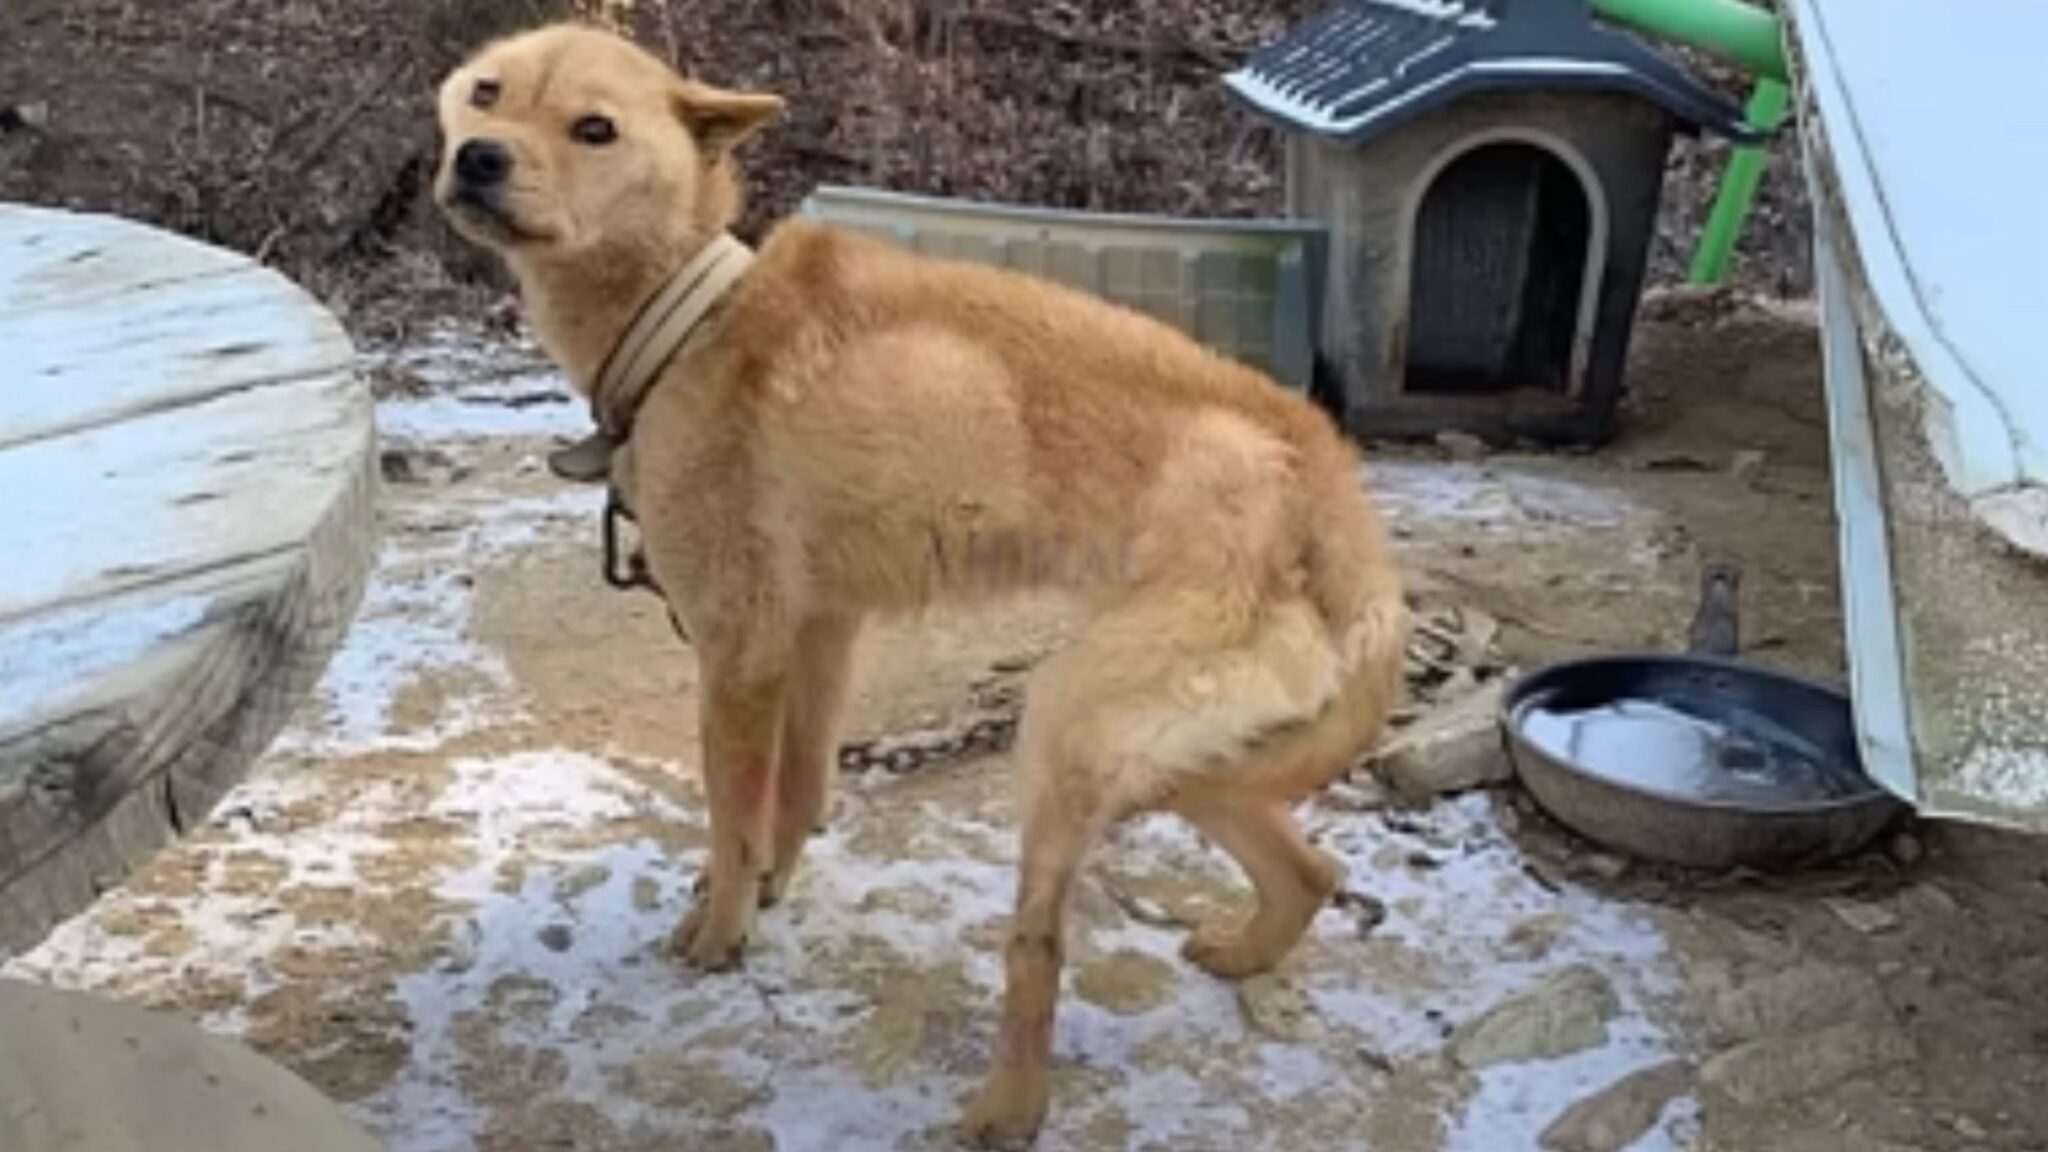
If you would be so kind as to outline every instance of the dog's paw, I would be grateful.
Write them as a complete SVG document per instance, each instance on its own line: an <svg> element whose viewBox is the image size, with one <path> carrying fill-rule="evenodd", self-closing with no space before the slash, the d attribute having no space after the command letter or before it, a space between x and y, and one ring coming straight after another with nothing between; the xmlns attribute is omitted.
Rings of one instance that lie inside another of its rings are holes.
<svg viewBox="0 0 2048 1152"><path fill-rule="evenodd" d="M963 1143L972 1148L1020 1152L1030 1147L1043 1123L1048 1108L1048 1090L1042 1078L1023 1075L996 1073L983 1087L961 1122L960 1135Z"/></svg>
<svg viewBox="0 0 2048 1152"><path fill-rule="evenodd" d="M715 932L711 930L706 901L701 897L670 935L670 948L690 967L707 972L727 971L739 966L746 943L745 932Z"/></svg>
<svg viewBox="0 0 2048 1152"><path fill-rule="evenodd" d="M1273 961L1255 946L1240 925L1209 922L1197 926L1186 938L1181 949L1182 956L1197 967L1219 979L1236 980L1259 974L1273 966Z"/></svg>

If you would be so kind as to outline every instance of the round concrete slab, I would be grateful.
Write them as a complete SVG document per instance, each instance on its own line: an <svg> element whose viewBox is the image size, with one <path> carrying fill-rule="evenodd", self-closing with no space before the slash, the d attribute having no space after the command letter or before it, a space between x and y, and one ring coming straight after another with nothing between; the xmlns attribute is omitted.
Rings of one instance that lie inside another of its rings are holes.
<svg viewBox="0 0 2048 1152"><path fill-rule="evenodd" d="M14 980L0 980L0 1149L15 1152L383 1152L306 1082L240 1044L208 1033L192 1024L127 1004Z"/></svg>
<svg viewBox="0 0 2048 1152"><path fill-rule="evenodd" d="M117 218L0 204L0 490L8 493L0 528L0 958L28 948L173 837L199 822L272 739L322 671L359 603L372 555L376 458L371 394L354 372L351 344L336 320L289 280L236 254Z"/></svg>

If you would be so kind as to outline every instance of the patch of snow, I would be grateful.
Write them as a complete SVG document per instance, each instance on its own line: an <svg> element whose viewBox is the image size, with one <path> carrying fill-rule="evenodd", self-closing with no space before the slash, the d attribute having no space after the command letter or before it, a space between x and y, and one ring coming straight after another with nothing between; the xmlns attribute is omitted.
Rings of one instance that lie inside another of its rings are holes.
<svg viewBox="0 0 2048 1152"><path fill-rule="evenodd" d="M1641 514L1641 510L1617 492L1551 476L1500 460L1482 463L1380 458L1368 464L1365 475L1372 491L1394 524L1410 520L1461 521L1492 528L1520 530L1548 526L1572 531L1616 528Z"/></svg>
<svg viewBox="0 0 2048 1152"><path fill-rule="evenodd" d="M1213 1088L1182 1069L1168 1069L1154 1073L1131 1077L1120 1091L1120 1101L1134 1122L1129 1144L1133 1147L1183 1147L1191 1137L1199 1135L1213 1138L1229 1131L1246 1140L1246 1147L1267 1147L1250 1132L1251 1118L1241 1106L1220 1100ZM1055 1120L1050 1134L1059 1138L1061 1125ZM1074 1145L1061 1141L1054 1147Z"/></svg>
<svg viewBox="0 0 2048 1152"><path fill-rule="evenodd" d="M196 978L216 977L241 984L240 1000L199 1016L199 1023L212 1030L235 1036L246 1027L246 1006L286 982L276 964L295 955L343 952L375 944L359 927L345 921L302 922L277 899L279 891L298 886L356 894L364 884L357 861L388 851L390 845L374 831L411 811L400 796L385 788L362 789L335 819L309 835L277 830L269 818L290 805L316 795L330 783L298 774L260 773L236 786L208 823L220 838L183 841L178 850L194 854L198 878L192 894L173 897L146 896L116 887L86 912L59 924L37 947L0 965L0 977L38 980L53 986L88 990L139 985L160 991ZM150 949L146 937L116 929L131 914L167 912L183 936L176 954ZM224 883L234 858L257 857L282 869L276 882L256 890Z"/></svg>
<svg viewBox="0 0 2048 1152"><path fill-rule="evenodd" d="M429 444L467 439L547 437L581 437L593 428L587 404L570 390L560 372L531 343L511 341L462 326L439 325L399 350L369 357L372 362L409 375L425 386L423 395L398 395L379 402L377 416L380 437L393 441Z"/></svg>
<svg viewBox="0 0 2048 1152"><path fill-rule="evenodd" d="M1646 915L1573 886L1555 893L1523 875L1519 853L1497 827L1485 794L1474 793L1440 802L1426 817L1437 837L1418 846L1439 863L1430 869L1371 869L1371 853L1389 839L1384 833L1368 838L1358 823L1334 829L1324 843L1390 907L1387 921L1376 932L1426 955L1433 978L1449 985L1410 999L1397 990L1376 989L1378 1004L1366 1004L1354 993L1335 1014L1366 1030L1377 1025L1383 1053L1421 1055L1439 1048L1443 1032L1387 1019L1387 1001L1408 999L1411 1007L1433 1006L1443 1024L1453 1028L1571 964L1590 964L1611 980L1621 1006L1603 1046L1565 1058L1490 1065L1477 1071L1478 1088L1451 1125L1442 1152L1496 1152L1499 1148L1532 1146L1534 1136L1571 1102L1674 1053L1668 1038L1652 1018L1649 1005L1676 992L1677 982L1662 935ZM1503 957L1501 943L1515 924L1552 916L1564 927L1538 959L1513 960ZM1327 912L1318 923L1321 931L1354 931L1349 923Z"/></svg>
<svg viewBox="0 0 2048 1152"><path fill-rule="evenodd" d="M471 540L473 548L480 553L499 555L512 553L537 541L553 527L568 526L591 536L593 564L596 560L596 534L604 506L605 490L599 485L574 485L550 496L495 501L476 508L476 528Z"/></svg>
<svg viewBox="0 0 2048 1152"><path fill-rule="evenodd" d="M401 696L424 676L458 672L476 676L492 687L507 688L512 679L500 656L477 643L468 633L474 600L470 576L463 562L466 538L429 547L387 541L349 631L333 655L311 696L318 713L285 729L273 746L276 752L339 755L386 749L429 750L491 718L486 703L473 693L441 699L441 713L423 728L397 732L396 715Z"/></svg>
<svg viewBox="0 0 2048 1152"><path fill-rule="evenodd" d="M1645 1020L1624 993L1622 1014L1608 1024L1608 1040L1604 1046L1564 1057L1491 1066L1478 1073L1479 1088L1447 1130L1440 1152L1497 1152L1501 1149L1535 1147L1534 1137L1577 1100L1595 1094L1630 1073L1662 1062L1677 1054L1664 1035ZM1684 1152L1668 1128L1655 1126L1631 1147L1632 1152Z"/></svg>
<svg viewBox="0 0 2048 1152"><path fill-rule="evenodd" d="M1443 800L1423 817L1429 829L1425 839L1392 832L1371 816L1344 813L1320 828L1320 845L1344 862L1351 887L1384 901L1389 912L1366 946L1395 954L1401 979L1375 982L1369 968L1348 974L1320 968L1301 980L1325 1028L1336 1029L1362 1048L1398 1062L1431 1057L1441 1051L1449 1030L1573 963L1590 963L1613 982L1622 1010L1609 1024L1607 1044L1566 1058L1487 1066L1474 1073L1478 1088L1449 1125L1442 1152L1486 1152L1534 1146L1534 1137L1570 1103L1674 1052L1670 1041L1651 1016L1650 1005L1677 988L1662 935L1647 917L1574 887L1554 894L1522 873L1519 854L1496 824L1484 793ZM1192 831L1169 817L1148 817L1132 824L1127 850L1166 857L1203 849ZM1259 1082L1268 1096L1284 1099L1327 1083L1331 1070L1310 1060L1291 1066L1267 1061ZM1503 957L1502 941L1515 924L1545 916L1557 917L1562 930L1540 958L1516 960ZM1313 931L1329 947L1357 948L1358 926L1351 913L1333 907L1320 914ZM1378 857L1391 846L1428 853L1437 865L1429 868L1387 867ZM1204 1012L1197 1023L1218 1036L1234 1025ZM1667 1140L1640 1145L1641 1152L1674 1148ZM1162 945L1177 946L1178 938L1163 933Z"/></svg>
<svg viewBox="0 0 2048 1152"><path fill-rule="evenodd" d="M391 398L379 402L376 419L380 440L396 443L434 444L463 439L562 437L579 438L594 429L586 407L565 392L560 392L553 377L537 376L526 381L477 387L463 387L418 398Z"/></svg>
<svg viewBox="0 0 2048 1152"><path fill-rule="evenodd" d="M439 874L437 892L463 909L448 958L399 977L395 992L410 1016L410 1056L394 1081L349 1109L395 1152L472 1152L492 1113L455 1075L489 1057L464 1048L482 1018L490 1044L557 1054L567 1068L555 1094L595 1105L622 1131L658 1132L685 1145L706 1117L653 1105L621 1088L620 1073L654 1053L703 1062L746 1092L747 1102L717 1125L761 1128L782 1148L893 1147L949 1125L977 1079L998 1008L1000 952L960 941L1008 912L1015 886L1011 831L927 806L915 827L916 857L863 847L856 810L814 841L791 901L761 918L742 971L706 976L683 969L666 950L703 852L674 853L620 822L636 818L701 833L702 809L667 797L595 755L545 749L450 761L451 777L428 804L375 787L350 796L335 821L284 833L238 829L225 847L285 857L300 881L326 864L324 883L349 883L356 860L378 852L376 827L423 815L462 826L471 855ZM1346 1074L1347 1054L1368 1048L1398 1062L1438 1053L1446 1029L1571 963L1591 963L1611 978L1623 1006L1603 1047L1562 1059L1490 1066L1476 1073L1477 1091L1447 1118L1446 1152L1523 1147L1568 1104L1671 1051L1647 1006L1670 989L1661 939L1645 919L1572 888L1554 894L1526 877L1481 796L1453 800L1428 813L1427 846L1442 862L1429 871L1386 866L1381 849L1410 847L1372 815L1319 813L1321 840L1390 910L1372 945L1411 954L1426 980L1375 982L1370 965L1316 965L1299 978L1326 1035L1316 1042L1255 1044L1253 1063L1209 1068L1200 1053L1247 1037L1234 986L1202 976L1177 958L1181 933L1132 922L1092 933L1093 950L1136 949L1178 973L1169 1002L1149 1012L1118 1016L1075 995L1070 965L1058 1016L1054 1057L1062 1067L1101 1069L1103 1101L1061 1094L1039 1146L1053 1152L1082 1145L1099 1106L1114 1105L1130 1125L1130 1146L1179 1146L1196 1137L1228 1139L1249 1152L1281 1152L1278 1134L1261 1131L1246 1102L1310 1099ZM979 992L959 1009L973 1023L938 1067L923 1044L905 1066L871 1081L845 1058L876 1002L846 982L856 940L886 945L909 972L955 966ZM260 918L264 896L231 896L202 886L179 905L196 939L165 980L190 972L247 972L254 989L273 960L295 948L344 949L347 926L310 936L287 916ZM1130 864L1231 872L1231 866L1176 820L1151 816L1127 826L1101 850ZM84 981L117 979L138 957L86 918L68 925L25 962L34 973L67 971ZM1499 941L1522 917L1555 914L1560 934L1539 959L1504 960ZM1328 910L1314 927L1323 949L1357 949L1357 925L1342 910ZM550 990L532 1013L487 1008L507 981ZM1674 1151L1688 1112L1676 1104L1638 1152ZM318 779L284 774L247 785L279 802ZM880 891L933 898L902 907L865 900ZM1188 1064L1140 1061L1162 1049L1193 1054ZM539 942L553 924L569 934L560 951ZM505 883L509 862L524 865L516 885ZM589 833L609 824L621 828L610 840Z"/></svg>
<svg viewBox="0 0 2048 1152"><path fill-rule="evenodd" d="M552 496L481 500L430 514L448 522L440 532L422 530L387 538L353 622L312 693L312 707L282 733L273 747L277 752L349 755L378 750L428 750L487 724L519 713L512 678L501 656L473 638L471 621L475 606L471 570L479 559L515 552L561 526L596 522L604 492L594 486L574 486ZM397 712L402 695L426 677L460 675L441 684L440 714L421 727L397 731Z"/></svg>

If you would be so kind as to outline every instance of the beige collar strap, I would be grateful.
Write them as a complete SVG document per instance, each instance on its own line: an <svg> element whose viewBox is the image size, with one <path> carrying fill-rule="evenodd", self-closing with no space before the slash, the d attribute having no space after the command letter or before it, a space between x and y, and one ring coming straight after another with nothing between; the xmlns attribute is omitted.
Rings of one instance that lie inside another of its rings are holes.
<svg viewBox="0 0 2048 1152"><path fill-rule="evenodd" d="M658 289L643 306L600 368L590 393L592 414L599 428L577 443L549 454L550 469L567 480L596 481L608 478L613 451L629 437L633 420L660 373L755 258L751 250L727 233L720 233Z"/></svg>
<svg viewBox="0 0 2048 1152"><path fill-rule="evenodd" d="M593 413L603 433L620 443L628 437L634 417L663 369L755 259L752 250L729 234L721 232L701 249L646 302L602 366L591 390Z"/></svg>

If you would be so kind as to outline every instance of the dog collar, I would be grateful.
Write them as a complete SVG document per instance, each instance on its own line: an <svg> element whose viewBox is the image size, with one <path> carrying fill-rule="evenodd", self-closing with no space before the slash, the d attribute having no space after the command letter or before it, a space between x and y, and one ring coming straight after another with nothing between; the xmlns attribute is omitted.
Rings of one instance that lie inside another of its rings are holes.
<svg viewBox="0 0 2048 1152"><path fill-rule="evenodd" d="M664 368L753 262L754 252L730 234L721 232L671 276L642 306L602 364L590 391L592 414L599 427L591 436L550 456L550 465L558 475L577 480L595 480L607 475L611 452L629 437L634 418Z"/></svg>

